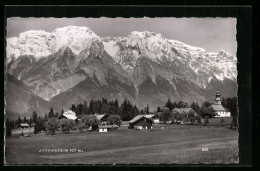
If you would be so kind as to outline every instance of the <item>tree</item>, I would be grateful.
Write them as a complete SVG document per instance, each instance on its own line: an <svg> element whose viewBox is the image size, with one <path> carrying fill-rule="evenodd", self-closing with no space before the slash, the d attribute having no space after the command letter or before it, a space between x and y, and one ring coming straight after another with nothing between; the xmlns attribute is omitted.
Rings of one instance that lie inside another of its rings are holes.
<svg viewBox="0 0 260 171"><path fill-rule="evenodd" d="M85 116L88 112L88 109L86 100L84 101L83 110L83 114L85 114Z"/></svg>
<svg viewBox="0 0 260 171"><path fill-rule="evenodd" d="M36 112L34 110L31 117L32 121L32 123L36 123L38 116Z"/></svg>
<svg viewBox="0 0 260 171"><path fill-rule="evenodd" d="M21 122L22 124L22 121L20 117L19 115L17 122L18 127Z"/></svg>
<svg viewBox="0 0 260 171"><path fill-rule="evenodd" d="M188 103L187 102L183 102L180 104L180 108L188 108Z"/></svg>
<svg viewBox="0 0 260 171"><path fill-rule="evenodd" d="M63 115L64 111L63 107L60 114L61 115Z"/></svg>
<svg viewBox="0 0 260 171"><path fill-rule="evenodd" d="M202 104L203 107L204 105L207 109L211 104L211 103L207 101L204 101Z"/></svg>
<svg viewBox="0 0 260 171"><path fill-rule="evenodd" d="M55 117L54 112L52 106L48 114L48 118L52 118Z"/></svg>
<svg viewBox="0 0 260 171"><path fill-rule="evenodd" d="M170 111L174 108L172 102L171 103L170 99L168 99L164 107L170 108L169 109Z"/></svg>
<svg viewBox="0 0 260 171"><path fill-rule="evenodd" d="M173 114L173 118L177 121L181 121L186 117L184 115L179 113L180 112L175 111Z"/></svg>
<svg viewBox="0 0 260 171"><path fill-rule="evenodd" d="M195 120L195 111L191 110L193 111L190 111L190 112L186 114L186 121L190 121L192 126Z"/></svg>
<svg viewBox="0 0 260 171"><path fill-rule="evenodd" d="M199 114L203 117L212 117L212 116L214 112L211 111L213 110L208 110L210 109L204 106L203 105L200 109Z"/></svg>
<svg viewBox="0 0 260 171"><path fill-rule="evenodd" d="M43 119L45 123L46 121L47 123L48 119L49 119L47 114L45 114Z"/></svg>
<svg viewBox="0 0 260 171"><path fill-rule="evenodd" d="M115 125L120 126L121 124L121 120L120 116L116 115L110 115L107 119L107 124L111 125Z"/></svg>
<svg viewBox="0 0 260 171"><path fill-rule="evenodd" d="M149 114L150 113L148 104L147 103L146 112L145 110L146 114Z"/></svg>
<svg viewBox="0 0 260 171"><path fill-rule="evenodd" d="M85 127L86 129L85 123L81 122L80 121L77 125L79 130L82 132Z"/></svg>
<svg viewBox="0 0 260 171"><path fill-rule="evenodd" d="M161 112L161 109L158 105L157 112Z"/></svg>
<svg viewBox="0 0 260 171"><path fill-rule="evenodd" d="M56 130L59 128L59 120L56 118L51 118L46 122L45 126L47 130L52 134L50 135L54 135Z"/></svg>
<svg viewBox="0 0 260 171"><path fill-rule="evenodd" d="M237 101L237 97L233 97L231 98L227 98L226 101L226 108L228 108L230 110L231 114L231 116L237 116L238 112Z"/></svg>
<svg viewBox="0 0 260 171"><path fill-rule="evenodd" d="M181 108L183 103L184 102L180 101L177 103L177 107L180 108Z"/></svg>
<svg viewBox="0 0 260 171"><path fill-rule="evenodd" d="M12 133L11 128L12 130L11 125L11 124L7 118L5 125L6 123L6 136L11 136Z"/></svg>
<svg viewBox="0 0 260 171"><path fill-rule="evenodd" d="M46 130L45 126L45 122L44 118L39 117L38 119L37 117L37 119L34 126L34 133L36 134L41 131L45 131Z"/></svg>
<svg viewBox="0 0 260 171"><path fill-rule="evenodd" d="M171 119L171 115L169 111L168 110L164 110L166 111L163 111L161 115L159 116L160 120L164 122L165 123Z"/></svg>
<svg viewBox="0 0 260 171"><path fill-rule="evenodd" d="M24 117L23 122L23 123L27 123L27 121L26 117Z"/></svg>
<svg viewBox="0 0 260 171"><path fill-rule="evenodd" d="M100 122L99 121L95 115L85 115L80 119L80 123L78 124L83 124L83 126L81 127L87 128L92 127L92 131L93 130L97 129Z"/></svg>
<svg viewBox="0 0 260 171"><path fill-rule="evenodd" d="M73 120L69 119L67 119L64 118L60 120L59 123L61 128L64 133L69 133L70 130L74 128L75 128L76 124L77 123Z"/></svg>
<svg viewBox="0 0 260 171"><path fill-rule="evenodd" d="M238 127L237 116L233 116L232 118L232 122L233 126L237 127L237 125Z"/></svg>

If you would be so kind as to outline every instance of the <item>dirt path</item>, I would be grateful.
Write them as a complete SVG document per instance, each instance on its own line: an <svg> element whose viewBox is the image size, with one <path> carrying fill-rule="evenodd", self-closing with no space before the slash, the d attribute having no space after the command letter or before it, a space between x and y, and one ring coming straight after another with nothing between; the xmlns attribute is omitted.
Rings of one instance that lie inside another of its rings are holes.
<svg viewBox="0 0 260 171"><path fill-rule="evenodd" d="M221 137L222 138L214 138L206 139L200 140L202 139L189 141L183 141L170 143L151 145L144 146L130 147L114 149L102 150L98 151L94 151L78 153L73 153L59 154L43 156L38 156L40 157L50 159L61 159L78 158L92 156L100 155L105 154L109 154L113 153L120 152L135 150L139 150L147 148L154 148L163 146L167 146L171 145L180 146L184 147L188 145L192 145L193 148L199 148L205 144L208 146L214 146L216 147L221 146L224 144L232 144L237 143L238 139L239 138L237 136L229 137L225 138Z"/></svg>

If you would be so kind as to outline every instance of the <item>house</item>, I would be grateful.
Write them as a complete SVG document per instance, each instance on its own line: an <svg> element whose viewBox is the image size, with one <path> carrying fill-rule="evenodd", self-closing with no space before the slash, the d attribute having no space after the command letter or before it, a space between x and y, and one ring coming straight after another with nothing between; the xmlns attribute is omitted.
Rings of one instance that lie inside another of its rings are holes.
<svg viewBox="0 0 260 171"><path fill-rule="evenodd" d="M163 112L167 112L170 111L168 107L164 107L160 110Z"/></svg>
<svg viewBox="0 0 260 171"><path fill-rule="evenodd" d="M185 120L188 116L187 114L189 114L193 112L195 116L198 115L192 108L175 108L172 110L173 114L175 113L179 113L179 114L184 116L180 116L178 120L178 118L175 118L175 123L179 123L184 124Z"/></svg>
<svg viewBox="0 0 260 171"><path fill-rule="evenodd" d="M95 114L95 115L100 122L101 124L106 125L107 123L107 118L111 115L109 114Z"/></svg>
<svg viewBox="0 0 260 171"><path fill-rule="evenodd" d="M175 112L179 112L177 113L183 114L187 113L187 114L193 111L195 111L191 108L175 108L171 111Z"/></svg>
<svg viewBox="0 0 260 171"><path fill-rule="evenodd" d="M215 117L231 117L231 115L230 111L223 107L221 103L221 100L219 92L217 91L215 102L215 104L212 104L211 107L213 110L215 114Z"/></svg>
<svg viewBox="0 0 260 171"><path fill-rule="evenodd" d="M151 119L147 118L143 115L139 115L135 116L132 120L129 121L129 128L132 129L134 128L139 130L146 129L153 129L152 125L153 121Z"/></svg>
<svg viewBox="0 0 260 171"><path fill-rule="evenodd" d="M29 128L29 124L25 123L20 123L19 126L19 128L26 129L24 128Z"/></svg>
<svg viewBox="0 0 260 171"><path fill-rule="evenodd" d="M154 124L155 123L159 123L160 122L159 117L158 115L152 114L147 114L149 115L145 115L145 117L152 120Z"/></svg>
<svg viewBox="0 0 260 171"><path fill-rule="evenodd" d="M108 132L110 130L117 130L118 128L118 126L116 125L100 125L99 128L99 132Z"/></svg>
<svg viewBox="0 0 260 171"><path fill-rule="evenodd" d="M76 121L78 119L76 115L76 113L71 110L69 110L65 112L58 118L60 119L64 118L69 119Z"/></svg>

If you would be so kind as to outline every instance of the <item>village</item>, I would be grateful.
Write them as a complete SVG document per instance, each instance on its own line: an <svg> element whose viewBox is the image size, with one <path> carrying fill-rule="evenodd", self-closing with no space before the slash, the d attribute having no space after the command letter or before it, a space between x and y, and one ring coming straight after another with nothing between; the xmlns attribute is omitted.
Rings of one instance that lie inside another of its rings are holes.
<svg viewBox="0 0 260 171"><path fill-rule="evenodd" d="M79 111L77 107L83 105L74 105L67 111L59 115L51 111L49 116L41 117L34 113L28 123L21 119L18 128L11 129L11 133L6 138L6 154L8 154L6 161L9 163L65 164L79 164L130 163L140 164L145 163L210 163L214 162L219 163L237 162L238 158L237 142L238 132L237 115L233 113L235 108L229 108L233 102L232 98L222 99L217 91L214 104L205 103L199 109L195 102L189 106L184 102L179 102L178 107L168 100L165 105L153 113L149 113L148 106L139 112L134 110L135 106L132 109L136 115L130 112L129 115L116 115L112 113L97 114L89 114L77 115ZM123 102L120 108L130 110L125 106L132 106L127 102ZM96 104L93 100L89 105Z"/></svg>
<svg viewBox="0 0 260 171"><path fill-rule="evenodd" d="M189 107L186 102L182 102L181 107L177 107L173 108L170 101L166 102L166 105L161 108L159 106L157 112L153 113L145 113L142 111L131 119L132 120L124 121L123 122L119 115L106 113L102 114L95 114L83 115L77 116L73 110L69 110L63 113L59 116L54 116L37 126L35 122L30 124L23 122L19 123L19 127L11 130L11 135L16 136L18 135L28 137L39 134L49 134L53 135L60 132L65 133L72 133L88 131L98 131L99 133L103 133L120 129L121 130L133 129L136 130L143 130L164 129L163 125L186 125L215 126L219 126L228 125L231 129L237 127L237 118L231 115L230 109L223 107L221 102L221 98L219 92L217 91L214 104L208 104L207 111L203 108L198 111L194 110L194 105ZM37 116L33 119L37 122Z"/></svg>

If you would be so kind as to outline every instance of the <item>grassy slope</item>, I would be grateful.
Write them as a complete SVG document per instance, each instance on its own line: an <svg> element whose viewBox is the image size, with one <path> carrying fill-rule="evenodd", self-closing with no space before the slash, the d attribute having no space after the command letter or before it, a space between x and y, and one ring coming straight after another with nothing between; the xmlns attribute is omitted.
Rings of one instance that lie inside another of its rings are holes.
<svg viewBox="0 0 260 171"><path fill-rule="evenodd" d="M153 131L120 130L114 132L102 133L92 132L72 134L63 135L63 134L52 136L51 135L43 136L16 138L8 138L6 141L6 157L7 163L12 164L16 163L24 164L28 164L32 163L37 164L83 164L132 163L151 163L155 164L162 163L235 163L238 159L238 147L237 143L238 135L237 131L230 130L225 128L200 128L198 127L194 129L168 129ZM83 153L39 153L39 149L55 149L53 148L66 149L74 148L83 150ZM201 148L205 147L209 148L209 152L202 152Z"/></svg>

